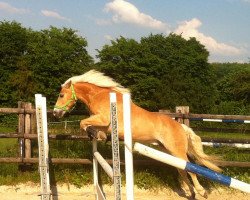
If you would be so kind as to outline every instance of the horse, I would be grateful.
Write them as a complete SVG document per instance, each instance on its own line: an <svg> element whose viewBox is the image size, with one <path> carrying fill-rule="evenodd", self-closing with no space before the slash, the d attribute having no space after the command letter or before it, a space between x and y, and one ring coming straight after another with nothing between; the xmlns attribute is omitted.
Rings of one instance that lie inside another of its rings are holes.
<svg viewBox="0 0 250 200"><path fill-rule="evenodd" d="M65 113L70 111L78 99L87 106L90 112L90 116L87 118L80 121L80 129L87 132L89 127L93 127L98 130L100 138L107 138L102 133L110 133L111 129L110 124L110 100L109 96L110 92L114 92L117 96L118 130L119 138L124 139L123 118L123 106L122 93L130 93L130 90L122 86L111 78L96 70L91 70L81 75L72 77L63 84L53 111L54 116L59 118L63 117ZM204 153L200 137L195 134L191 128L174 120L168 116L160 113L150 112L138 106L131 101L131 128L133 141L136 141L148 143L158 142L163 146L165 150L174 156L189 161L189 158L193 158L200 164L202 164L215 171L219 172L222 170L212 162L219 160L214 156L209 156ZM196 174L177 169L181 177L180 181L182 190L187 197L194 198L196 193L197 193L206 198L207 198L207 192L200 184L197 178ZM188 173L190 176L194 185L192 185L188 177Z"/></svg>

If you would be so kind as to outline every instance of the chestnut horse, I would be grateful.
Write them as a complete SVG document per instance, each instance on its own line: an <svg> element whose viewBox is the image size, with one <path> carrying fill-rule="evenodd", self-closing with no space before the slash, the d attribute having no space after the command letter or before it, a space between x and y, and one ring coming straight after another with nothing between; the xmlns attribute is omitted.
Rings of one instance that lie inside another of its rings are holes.
<svg viewBox="0 0 250 200"><path fill-rule="evenodd" d="M77 100L79 100L87 106L91 114L91 116L80 121L80 129L85 130L91 126L96 128L101 133L106 132L110 132L110 102L109 93L114 91L117 95L118 127L119 138L124 139L123 120L123 109L122 94L129 91L111 78L95 70L91 70L83 75L73 77L69 79L63 84L57 101L54 110L54 115L60 118L73 107ZM216 157L206 155L203 151L201 140L190 128L185 125L179 123L164 114L149 112L131 102L131 120L132 136L134 141L148 142L149 143L156 142L161 143L170 154L188 161L188 156L194 158L198 163L202 164L211 169L217 171L221 171L221 169L211 162L216 161ZM181 185L186 195L191 195L192 199L197 192L204 197L208 197L204 188L199 183L195 174L178 169L178 171L181 176ZM188 173L193 181L193 186L190 182L188 178Z"/></svg>

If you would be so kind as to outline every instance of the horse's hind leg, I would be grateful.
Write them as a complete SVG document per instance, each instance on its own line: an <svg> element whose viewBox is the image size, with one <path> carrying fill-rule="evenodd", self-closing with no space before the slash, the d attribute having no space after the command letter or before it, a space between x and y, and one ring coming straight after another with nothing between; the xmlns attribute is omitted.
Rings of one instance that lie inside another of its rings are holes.
<svg viewBox="0 0 250 200"><path fill-rule="evenodd" d="M185 194L185 195L190 196L191 199L195 199L195 192L193 187L188 178L188 175L186 171L185 170L177 169L179 173L181 178L180 183L181 187Z"/></svg>
<svg viewBox="0 0 250 200"><path fill-rule="evenodd" d="M185 171L183 170L178 170L179 173L182 179L181 186L185 193L191 193L191 197L194 198L195 196L195 192L195 191L198 193L202 196L206 198L207 198L207 193L203 187L200 184L197 178L196 174L190 172L188 173ZM182 159L186 161L189 161L185 150L185 146L180 144L177 148L176 146L167 147L164 145L169 151L172 155ZM188 175L189 174L191 178L193 183L193 185L190 182L188 178ZM195 188L195 190L194 192L194 188ZM194 185L194 187L193 186Z"/></svg>
<svg viewBox="0 0 250 200"><path fill-rule="evenodd" d="M181 185L182 190L185 192L185 195L190 196L192 200L193 199L195 198L195 193L193 185L190 182L188 178L188 174L185 170L177 169L180 175L181 179L180 183ZM171 143L170 145L166 142L170 140L165 140L163 141L162 142L163 146L169 151L169 153L176 157L184 159L186 161L188 161L188 157L187 157L185 149L185 145L181 144L177 147L178 146L173 146Z"/></svg>
<svg viewBox="0 0 250 200"><path fill-rule="evenodd" d="M189 174L191 178L194 185L195 189L199 194L205 198L209 197L208 196L206 191L200 184L197 178L196 174L189 172Z"/></svg>

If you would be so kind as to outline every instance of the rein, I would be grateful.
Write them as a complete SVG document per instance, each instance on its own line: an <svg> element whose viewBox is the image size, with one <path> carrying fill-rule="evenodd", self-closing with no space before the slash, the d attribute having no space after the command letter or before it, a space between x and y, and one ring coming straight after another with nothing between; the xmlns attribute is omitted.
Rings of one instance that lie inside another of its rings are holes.
<svg viewBox="0 0 250 200"><path fill-rule="evenodd" d="M73 107L72 109L68 110L67 108L70 103L74 101L74 105L76 105L75 104L77 100L77 98L74 88L72 83L70 88L72 93L71 97L64 105L60 106L55 105L54 108L64 110L62 111L69 112L74 109L75 106L74 106Z"/></svg>

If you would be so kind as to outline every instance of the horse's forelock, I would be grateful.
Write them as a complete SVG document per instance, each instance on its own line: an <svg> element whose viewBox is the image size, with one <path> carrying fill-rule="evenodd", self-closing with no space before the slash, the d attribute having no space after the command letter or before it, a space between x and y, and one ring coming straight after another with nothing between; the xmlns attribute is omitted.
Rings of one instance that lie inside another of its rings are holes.
<svg viewBox="0 0 250 200"><path fill-rule="evenodd" d="M65 88L63 87L69 88L71 85L71 80L69 78L65 83L61 85L61 88Z"/></svg>

